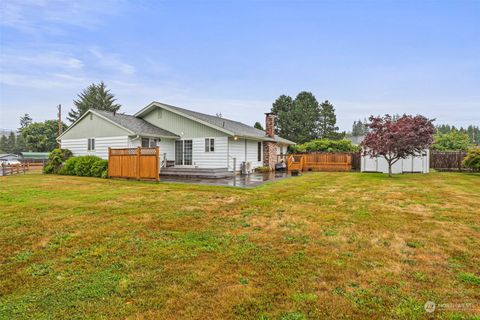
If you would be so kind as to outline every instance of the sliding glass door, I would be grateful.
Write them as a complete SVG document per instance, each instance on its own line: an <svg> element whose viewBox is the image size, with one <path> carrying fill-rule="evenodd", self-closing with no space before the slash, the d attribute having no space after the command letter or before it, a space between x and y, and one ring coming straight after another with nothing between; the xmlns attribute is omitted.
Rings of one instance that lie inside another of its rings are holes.
<svg viewBox="0 0 480 320"><path fill-rule="evenodd" d="M175 142L175 165L192 165L192 140L178 140L176 141Z"/></svg>

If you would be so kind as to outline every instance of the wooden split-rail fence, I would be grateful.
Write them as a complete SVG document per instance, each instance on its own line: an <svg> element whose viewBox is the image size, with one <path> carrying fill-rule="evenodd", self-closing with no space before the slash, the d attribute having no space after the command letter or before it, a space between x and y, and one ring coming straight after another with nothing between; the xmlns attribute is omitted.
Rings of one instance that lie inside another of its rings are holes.
<svg viewBox="0 0 480 320"><path fill-rule="evenodd" d="M293 154L288 156L287 161L287 170L290 171L296 170L297 171L352 171L352 153L312 153L310 154Z"/></svg>
<svg viewBox="0 0 480 320"><path fill-rule="evenodd" d="M28 163L22 163L20 164L12 164L8 165L4 164L0 164L0 176L4 176L25 173L29 171L37 169L41 170L43 168L43 164L39 164L35 163L34 164Z"/></svg>
<svg viewBox="0 0 480 320"><path fill-rule="evenodd" d="M159 147L149 148L125 148L119 149L109 148L108 163L108 176L116 178L127 178L141 180L152 180L159 181L160 169L160 151Z"/></svg>

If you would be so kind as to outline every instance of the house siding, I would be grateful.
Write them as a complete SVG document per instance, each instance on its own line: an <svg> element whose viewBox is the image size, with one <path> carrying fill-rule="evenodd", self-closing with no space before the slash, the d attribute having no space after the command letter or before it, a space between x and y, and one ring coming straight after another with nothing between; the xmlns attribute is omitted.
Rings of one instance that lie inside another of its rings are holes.
<svg viewBox="0 0 480 320"><path fill-rule="evenodd" d="M160 153L162 156L165 152L167 155L167 160L175 160L174 147L174 139L163 138L162 137L158 143L157 141L157 146L161 147L160 148ZM133 138L130 138L129 141L128 147L133 148L140 147L141 145L141 138L135 138L137 137Z"/></svg>
<svg viewBox="0 0 480 320"><path fill-rule="evenodd" d="M192 139L193 165L203 168L227 168L228 146L228 141L227 137L206 137L204 138L196 138ZM215 150L212 152L205 152L205 138L213 138L215 141Z"/></svg>
<svg viewBox="0 0 480 320"><path fill-rule="evenodd" d="M95 138L95 150L88 150L88 138L70 139L61 139L61 147L65 149L69 149L73 154L75 156L95 155L103 159L108 159L108 148L125 148L129 146L129 140L128 136L101 137L90 136Z"/></svg>
<svg viewBox="0 0 480 320"><path fill-rule="evenodd" d="M176 134L185 139L190 138L215 137L224 137L229 136L223 132L210 127L201 123L199 123L190 119L165 109L158 107L142 117L146 121L151 123L156 126Z"/></svg>
<svg viewBox="0 0 480 320"><path fill-rule="evenodd" d="M81 120L73 127L62 136L62 140L73 139L79 139L89 137L97 138L102 137L112 137L125 136L129 134L129 132L114 124L96 115L97 114L90 113Z"/></svg>
<svg viewBox="0 0 480 320"><path fill-rule="evenodd" d="M232 170L233 168L233 158L236 158L236 164L235 171L239 171L241 168L241 163L244 161L250 161L252 164L252 168L262 166L263 156L263 145L261 150L262 154L261 157L261 161L257 161L258 151L257 152L258 145L258 141L251 140L245 139L239 139L235 140L232 138L228 138L229 154L229 169Z"/></svg>

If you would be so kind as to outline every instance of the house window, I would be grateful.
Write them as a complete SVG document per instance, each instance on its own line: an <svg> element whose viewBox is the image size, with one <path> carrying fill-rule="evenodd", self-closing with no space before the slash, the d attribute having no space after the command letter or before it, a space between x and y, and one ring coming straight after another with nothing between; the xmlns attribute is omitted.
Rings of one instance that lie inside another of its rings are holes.
<svg viewBox="0 0 480 320"><path fill-rule="evenodd" d="M153 148L157 146L157 139L150 139L150 147Z"/></svg>
<svg viewBox="0 0 480 320"><path fill-rule="evenodd" d="M214 144L214 139L206 138L205 141L205 152L214 152L215 150L215 146L214 148L215 142Z"/></svg>
<svg viewBox="0 0 480 320"><path fill-rule="evenodd" d="M88 150L90 151L95 150L95 139L93 138L88 138Z"/></svg>
<svg viewBox="0 0 480 320"><path fill-rule="evenodd" d="M259 161L261 161L262 147L262 142L258 142L257 147L257 161L261 162Z"/></svg>
<svg viewBox="0 0 480 320"><path fill-rule="evenodd" d="M158 139L148 138L142 138L141 141L141 147L144 148L153 148L157 146L157 143Z"/></svg>

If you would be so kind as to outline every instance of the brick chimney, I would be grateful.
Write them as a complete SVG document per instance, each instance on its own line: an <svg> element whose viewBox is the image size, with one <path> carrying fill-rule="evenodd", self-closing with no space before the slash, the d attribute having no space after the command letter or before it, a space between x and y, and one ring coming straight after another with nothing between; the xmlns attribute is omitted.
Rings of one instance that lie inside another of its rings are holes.
<svg viewBox="0 0 480 320"><path fill-rule="evenodd" d="M273 141L263 141L263 158L264 166L268 166L271 170L275 170L276 159L277 155L277 143ZM275 132L274 128L275 120L275 114L270 112L271 113L265 113L266 117L265 124L265 132L268 137L273 138L275 137Z"/></svg>
<svg viewBox="0 0 480 320"><path fill-rule="evenodd" d="M274 127L275 123L275 113L269 112L270 113L265 113L266 116L265 121L265 129L266 135L272 138L274 137L275 133Z"/></svg>

